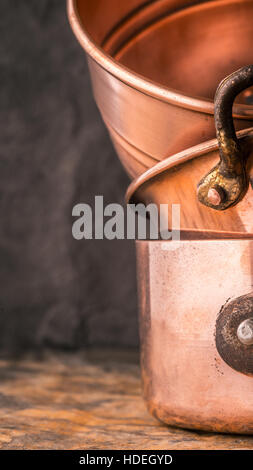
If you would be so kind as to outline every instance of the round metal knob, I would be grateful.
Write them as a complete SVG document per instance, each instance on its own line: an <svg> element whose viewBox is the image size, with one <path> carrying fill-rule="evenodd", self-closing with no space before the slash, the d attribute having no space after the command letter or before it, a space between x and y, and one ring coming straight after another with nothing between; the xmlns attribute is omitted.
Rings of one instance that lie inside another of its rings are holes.
<svg viewBox="0 0 253 470"><path fill-rule="evenodd" d="M237 330L237 336L239 340L242 344L248 345L252 345L253 343L253 318L249 318L249 319L244 320L239 326Z"/></svg>
<svg viewBox="0 0 253 470"><path fill-rule="evenodd" d="M233 369L247 375L253 375L253 292L235 299L226 304L221 310L217 319L215 336L217 351L225 362Z"/></svg>

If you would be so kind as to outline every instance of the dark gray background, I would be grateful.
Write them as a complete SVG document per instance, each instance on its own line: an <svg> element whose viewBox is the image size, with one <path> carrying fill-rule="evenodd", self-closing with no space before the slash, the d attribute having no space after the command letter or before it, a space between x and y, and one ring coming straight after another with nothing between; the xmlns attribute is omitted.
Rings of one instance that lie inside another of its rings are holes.
<svg viewBox="0 0 253 470"><path fill-rule="evenodd" d="M104 195L105 203L116 202L123 203L125 190L129 182L116 156L93 99L85 57L68 24L64 0L0 0L1 39L0 43L1 77L0 210L0 352L15 354L32 349L48 348L75 349L91 346L119 346L136 347L138 343L134 242L124 241L75 241L72 237L72 206L80 202L94 204L94 195Z"/></svg>

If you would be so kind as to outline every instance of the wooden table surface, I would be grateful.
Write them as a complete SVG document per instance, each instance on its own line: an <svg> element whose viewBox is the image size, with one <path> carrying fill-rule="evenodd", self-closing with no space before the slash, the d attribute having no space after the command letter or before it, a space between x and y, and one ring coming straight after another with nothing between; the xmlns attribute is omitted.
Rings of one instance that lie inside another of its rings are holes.
<svg viewBox="0 0 253 470"><path fill-rule="evenodd" d="M253 437L207 434L171 428L159 423L147 413L141 395L140 376L137 353L95 351L76 356L71 355L49 356L34 360L30 358L17 361L0 360L0 449L80 449L85 450L104 449L149 450L200 449L253 449Z"/></svg>

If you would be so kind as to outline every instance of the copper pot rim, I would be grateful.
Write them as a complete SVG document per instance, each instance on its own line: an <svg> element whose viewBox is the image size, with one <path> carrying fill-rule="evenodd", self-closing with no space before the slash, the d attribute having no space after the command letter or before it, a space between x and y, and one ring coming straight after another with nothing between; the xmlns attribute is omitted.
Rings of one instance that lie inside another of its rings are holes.
<svg viewBox="0 0 253 470"><path fill-rule="evenodd" d="M143 93L165 102L178 106L207 114L214 114L214 105L211 99L194 96L190 96L168 87L161 85L151 80L146 78L123 65L114 59L99 46L95 42L87 31L82 23L77 6L77 0L66 0L68 16L70 24L75 35L80 44L89 56L106 71L124 83L133 88L138 90ZM234 107L234 111L233 115L238 118L244 119L253 118L253 105L237 104ZM213 5L219 4L219 0L213 0L213 1L186 8L188 9L207 8ZM241 3L241 0L225 0L222 2L226 4L237 3ZM252 0L243 0L247 2Z"/></svg>
<svg viewBox="0 0 253 470"><path fill-rule="evenodd" d="M151 239L143 240L135 240L135 245L156 244L164 245L173 244L177 245L180 244L188 245L193 243L196 244L202 244L224 243L224 242L229 243L245 241L249 242L253 240L253 234L243 234L240 232L231 233L229 232L217 232L209 230L205 231L197 230L198 229L190 231L182 231L183 235L180 240L149 240ZM185 234L189 238L184 238L184 232ZM188 235L190 232L190 236Z"/></svg>
<svg viewBox="0 0 253 470"><path fill-rule="evenodd" d="M212 151L218 151L219 148L217 139L213 139L197 145L182 151L161 161L149 169L133 181L129 186L126 193L125 200L127 204L131 203L132 197L141 187L143 185L165 171L183 163L203 155ZM246 137L253 137L253 127L236 132L239 140Z"/></svg>

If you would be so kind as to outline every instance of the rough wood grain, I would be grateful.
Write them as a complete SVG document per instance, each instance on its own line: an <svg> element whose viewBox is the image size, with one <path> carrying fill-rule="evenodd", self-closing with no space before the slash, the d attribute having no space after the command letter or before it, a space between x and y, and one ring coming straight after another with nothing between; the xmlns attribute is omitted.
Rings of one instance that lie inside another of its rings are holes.
<svg viewBox="0 0 253 470"><path fill-rule="evenodd" d="M27 359L20 361L0 360L0 449L105 449L148 450L199 449L253 449L253 437L206 434L170 428L159 423L148 414L142 399L139 375L138 358L136 354L117 352L102 352L85 353L81 356L50 356L38 359Z"/></svg>

